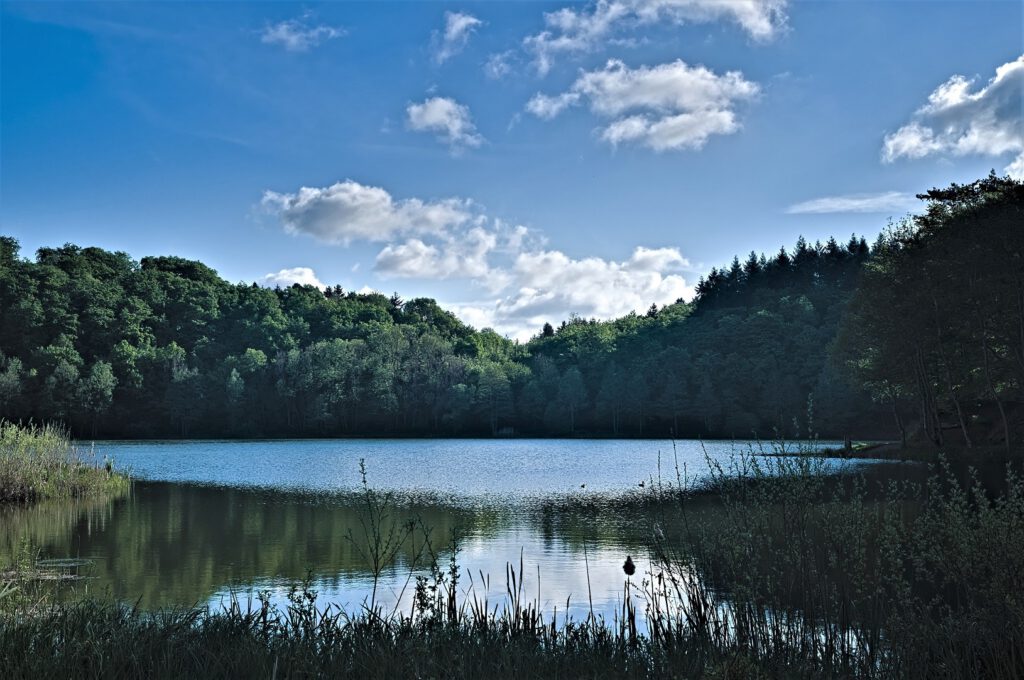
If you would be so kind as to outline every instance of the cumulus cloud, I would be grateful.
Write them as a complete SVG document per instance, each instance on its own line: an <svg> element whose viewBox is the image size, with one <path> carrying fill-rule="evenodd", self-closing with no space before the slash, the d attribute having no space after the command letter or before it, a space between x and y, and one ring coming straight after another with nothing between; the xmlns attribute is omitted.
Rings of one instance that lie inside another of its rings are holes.
<svg viewBox="0 0 1024 680"><path fill-rule="evenodd" d="M487 215L469 200L454 198L432 202L414 198L396 200L385 190L348 180L323 188L304 187L293 193L264 192L263 207L279 218L286 232L307 234L323 242L342 245L355 240L382 242L374 263L374 273L382 279L400 278L427 281L462 279L489 299L455 305L452 311L477 327L487 326L524 340L546 322L558 322L572 314L607 319L692 296L692 288L681 275L690 265L677 248L636 248L628 258L620 261L595 257L578 258L548 247L537 231ZM296 282L323 286L309 268L293 268L263 277L264 285L289 285Z"/></svg>
<svg viewBox="0 0 1024 680"><path fill-rule="evenodd" d="M651 302L670 302L687 294L688 289L682 276L665 271L689 265L677 249L670 248L656 249L636 248L632 256L625 261L617 262L594 257L574 259L559 251L552 250L519 254L512 269L517 290L498 304L497 311L499 318L537 320L553 312L566 311L588 317L610 318L649 306Z"/></svg>
<svg viewBox="0 0 1024 680"><path fill-rule="evenodd" d="M434 54L435 63L441 64L459 53L464 49L472 35L484 22L470 14L458 12L445 12L445 28L442 34L435 31L434 38L435 49Z"/></svg>
<svg viewBox="0 0 1024 680"><path fill-rule="evenodd" d="M281 193L265 190L261 203L265 210L277 216L288 233L305 234L327 243L348 245L352 240L387 241L407 235L420 234L440 234L471 222L475 215L471 202L460 199L447 199L436 201L425 201L415 198L396 200L383 188L364 185L349 179L326 187L303 187L294 193Z"/></svg>
<svg viewBox="0 0 1024 680"><path fill-rule="evenodd" d="M889 163L901 158L917 159L938 154L956 156L975 155L998 156L1006 154L1017 154L1005 171L1015 177L1024 178L1024 55L1015 60L999 66L995 75L982 87L975 90L976 81L956 74L932 92L925 104L914 113L910 122L884 137L882 160Z"/></svg>
<svg viewBox="0 0 1024 680"><path fill-rule="evenodd" d="M655 24L681 25L688 23L706 23L723 20L735 22L757 41L766 41L774 38L785 25L787 0L599 0L580 8L564 8L544 14L545 30L524 39L524 47L533 57L535 66L541 74L547 73L559 55L590 52L600 48L621 32Z"/></svg>
<svg viewBox="0 0 1024 680"><path fill-rule="evenodd" d="M487 279L492 273L488 261L488 256L498 245L497 233L481 227L474 227L456 238L448 237L438 244L429 244L419 239L410 239L400 244L386 246L376 257L375 271L388 277L432 279L465 278Z"/></svg>
<svg viewBox="0 0 1024 680"><path fill-rule="evenodd" d="M281 270L275 273L270 273L264 276L262 280L262 285L266 287L289 287L294 284L307 285L312 285L322 290L327 286L318 279L313 269L306 267L294 267Z"/></svg>
<svg viewBox="0 0 1024 680"><path fill-rule="evenodd" d="M787 208L786 212L790 214L862 213L890 213L907 211L918 205L914 194L892 191L879 193L869 194L852 194L823 197L798 203Z"/></svg>
<svg viewBox="0 0 1024 680"><path fill-rule="evenodd" d="M261 33L261 42L273 45L278 45L289 51L296 52L305 52L317 46L326 40L340 37L346 34L342 28L325 25L319 25L313 26L307 23L311 15L306 14L299 18L287 20L274 24L268 24Z"/></svg>
<svg viewBox="0 0 1024 680"><path fill-rule="evenodd" d="M415 131L435 133L438 139L448 144L452 151L456 153L468 147L479 147L484 140L476 129L467 106L460 104L453 99L441 97L432 97L421 103L410 103L406 110L408 127Z"/></svg>
<svg viewBox="0 0 1024 680"><path fill-rule="evenodd" d="M738 102L755 98L760 90L758 85L745 79L740 72L732 71L719 75L703 66L691 66L680 60L651 67L643 66L632 70L619 60L609 60L603 69L581 73L568 91L554 96L538 94L527 103L527 111L543 119L552 119L569 107L586 102L593 113L612 120L600 133L601 138L614 145L628 142L640 144L658 151L701 148L711 135L735 133L740 127L734 108Z"/></svg>
<svg viewBox="0 0 1024 680"><path fill-rule="evenodd" d="M557 322L574 314L582 317L608 319L622 316L632 311L642 311L654 303L662 305L693 296L693 289L678 272L690 265L676 248L651 249L638 247L627 260L617 261L594 257L575 259L558 250L542 250L517 254L508 272L509 280L503 295L493 300L453 305L453 312L477 327L488 326L521 340L527 339L538 331L545 322Z"/></svg>

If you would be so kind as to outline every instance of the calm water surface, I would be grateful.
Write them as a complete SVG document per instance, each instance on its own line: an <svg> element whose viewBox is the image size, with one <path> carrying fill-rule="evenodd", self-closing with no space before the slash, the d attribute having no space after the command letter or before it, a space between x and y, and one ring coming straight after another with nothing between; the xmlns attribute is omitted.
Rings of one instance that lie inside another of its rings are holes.
<svg viewBox="0 0 1024 680"><path fill-rule="evenodd" d="M111 502L95 501L4 510L0 515L0 564L26 540L46 558L81 558L79 590L140 603L145 607L220 603L231 595L266 589L277 599L310 574L324 601L355 609L369 597L373 582L360 548L365 542L359 461L364 459L371 488L395 494L394 521L416 520L429 529L431 545L446 565L455 544L464 588L497 604L504 596L506 564L524 565L526 594L549 612L556 606L582 618L588 610L588 573L595 609L610 616L621 603L623 576L620 565L629 553L643 573L654 524L671 520L655 512L623 509L615 504L625 496L646 493L660 475L675 482L676 466L693 482L707 477L709 459L724 465L751 445L731 442L582 440L316 440L288 441L96 442L95 454L111 456L140 480L129 497ZM425 538L419 531L415 543L403 548L380 582L379 601L408 607L414 575L425 573L424 563L415 561Z"/></svg>

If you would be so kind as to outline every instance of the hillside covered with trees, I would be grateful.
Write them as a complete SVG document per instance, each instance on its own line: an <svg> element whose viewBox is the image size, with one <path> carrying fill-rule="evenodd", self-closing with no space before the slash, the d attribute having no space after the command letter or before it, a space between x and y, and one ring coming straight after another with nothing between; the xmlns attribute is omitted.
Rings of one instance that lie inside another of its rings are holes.
<svg viewBox="0 0 1024 680"><path fill-rule="evenodd" d="M21 257L15 239L0 238L0 415L11 420L62 421L81 436L139 437L400 435L707 436L717 437L790 436L918 437L941 443L959 422L961 438L1020 440L1013 425L1024 374L1024 286L1022 276L1022 184L992 176L973 184L928 192L924 214L896 225L870 246L863 238L808 244L804 239L770 257L752 252L700 280L695 299L604 322L575 318L544 328L525 345L466 325L432 301L296 285L280 290L227 282L201 263L174 257L142 257L71 245L39 249L33 262ZM985 429L993 411L1002 414L1000 434Z"/></svg>

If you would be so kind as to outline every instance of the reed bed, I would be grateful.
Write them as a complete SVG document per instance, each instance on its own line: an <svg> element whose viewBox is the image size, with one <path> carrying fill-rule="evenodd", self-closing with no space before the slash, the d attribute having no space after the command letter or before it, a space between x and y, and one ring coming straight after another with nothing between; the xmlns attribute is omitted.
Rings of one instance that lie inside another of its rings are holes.
<svg viewBox="0 0 1024 680"><path fill-rule="evenodd" d="M126 492L129 487L128 477L115 471L111 460L97 462L94 454L91 460L73 445L66 431L50 425L31 425L23 426L0 420L0 503L28 503L50 498L57 499L77 498L90 495Z"/></svg>
<svg viewBox="0 0 1024 680"><path fill-rule="evenodd" d="M747 456L733 461L727 469L713 466L711 498L688 493L684 482L673 487L679 501L655 531L654 569L642 586L652 641L669 640L682 629L717 649L733 648L775 667L813 667L816 674L836 677L951 678L1022 678L1024 669L1024 481L1010 464L999 482L985 486L973 469L956 472L944 461L933 467L926 482L890 481L872 486L856 473L835 477L824 474L821 459Z"/></svg>
<svg viewBox="0 0 1024 680"><path fill-rule="evenodd" d="M1001 484L986 487L970 472L964 478L939 465L926 483L894 482L874 488L854 474L830 481L813 458L742 458L716 472L704 492L695 492L678 470L672 483L651 480L658 506L647 556L625 566L621 609L610 621L592 614L579 621L542 609L523 589L523 564L507 566L505 596L495 603L478 594L474 580L460 570L454 545L445 563L426 529L399 520L387 498L366 486L366 514L362 535L352 535L376 579L403 541L416 541L428 569L409 570L412 606L403 612L370 599L354 613L318 603L312 581L293 589L281 608L264 592L218 609L200 608L147 612L121 604L89 601L0 615L0 666L8 677L116 677L605 678L1024 678L1024 480L1009 466Z"/></svg>

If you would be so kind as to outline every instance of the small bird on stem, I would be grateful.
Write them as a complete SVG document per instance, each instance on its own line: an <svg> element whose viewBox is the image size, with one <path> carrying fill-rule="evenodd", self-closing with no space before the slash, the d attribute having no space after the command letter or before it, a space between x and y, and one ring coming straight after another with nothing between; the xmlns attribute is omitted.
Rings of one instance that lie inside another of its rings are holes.
<svg viewBox="0 0 1024 680"><path fill-rule="evenodd" d="M628 554L623 565L623 571L627 576L631 576L635 574L636 568L634 563L631 558Z"/></svg>

